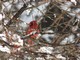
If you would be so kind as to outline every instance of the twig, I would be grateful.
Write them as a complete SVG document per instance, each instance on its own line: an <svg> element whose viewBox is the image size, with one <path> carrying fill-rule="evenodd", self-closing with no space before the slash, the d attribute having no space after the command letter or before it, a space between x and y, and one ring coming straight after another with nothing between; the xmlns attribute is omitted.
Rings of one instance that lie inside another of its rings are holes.
<svg viewBox="0 0 80 60"><path fill-rule="evenodd" d="M24 4L23 6L13 17L6 25L8 28L13 22L13 20L16 20L22 13L26 8L27 6Z"/></svg>

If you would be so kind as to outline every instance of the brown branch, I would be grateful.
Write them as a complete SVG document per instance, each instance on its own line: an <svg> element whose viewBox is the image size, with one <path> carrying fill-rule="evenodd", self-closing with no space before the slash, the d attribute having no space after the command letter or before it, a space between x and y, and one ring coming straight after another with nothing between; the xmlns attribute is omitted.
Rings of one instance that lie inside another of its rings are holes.
<svg viewBox="0 0 80 60"><path fill-rule="evenodd" d="M6 25L8 28L13 22L13 20L16 20L22 13L26 8L27 6L24 4L23 6L13 17Z"/></svg>

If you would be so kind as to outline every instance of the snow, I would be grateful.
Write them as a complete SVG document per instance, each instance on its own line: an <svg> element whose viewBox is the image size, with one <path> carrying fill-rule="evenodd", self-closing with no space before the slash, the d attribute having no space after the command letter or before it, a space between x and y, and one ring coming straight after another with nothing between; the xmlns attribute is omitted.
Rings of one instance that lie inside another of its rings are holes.
<svg viewBox="0 0 80 60"><path fill-rule="evenodd" d="M47 31L44 32L46 33L55 33L51 30L47 30Z"/></svg>
<svg viewBox="0 0 80 60"><path fill-rule="evenodd" d="M67 59L60 54L59 54L57 55L56 56L56 57L62 60L66 60Z"/></svg>
<svg viewBox="0 0 80 60"><path fill-rule="evenodd" d="M74 31L75 32L78 28L78 26L74 26L73 28L72 26L72 31Z"/></svg>
<svg viewBox="0 0 80 60"><path fill-rule="evenodd" d="M77 36L80 37L80 33L78 33Z"/></svg>
<svg viewBox="0 0 80 60"><path fill-rule="evenodd" d="M10 59L8 60L12 60L14 59Z"/></svg>
<svg viewBox="0 0 80 60"><path fill-rule="evenodd" d="M38 57L37 56L36 60L46 60L44 58Z"/></svg>
<svg viewBox="0 0 80 60"><path fill-rule="evenodd" d="M27 13L28 15L30 11L26 12L28 11L25 11L21 14L20 19L25 22L28 23L29 23L33 20L35 20L35 16L41 16L42 14L38 9L34 8L33 7L33 12L32 10L31 15L27 16ZM38 8L42 11L44 12L45 8L46 10L45 6L46 6L50 3L45 3L47 4L40 5Z"/></svg>
<svg viewBox="0 0 80 60"><path fill-rule="evenodd" d="M76 5L77 4L76 0L71 0L71 2L72 2Z"/></svg>
<svg viewBox="0 0 80 60"><path fill-rule="evenodd" d="M49 43L53 42L51 41L53 40L49 39L51 37L52 38L56 35L52 34L45 34L43 35L42 36L43 40L44 39Z"/></svg>
<svg viewBox="0 0 80 60"><path fill-rule="evenodd" d="M22 5L25 4L21 2L17 4L16 5L17 9L19 9L24 6Z"/></svg>
<svg viewBox="0 0 80 60"><path fill-rule="evenodd" d="M80 8L78 8L74 11L77 13L79 13L80 12Z"/></svg>
<svg viewBox="0 0 80 60"><path fill-rule="evenodd" d="M65 44L74 43L76 41L74 39L75 37L73 34L69 36L64 39L60 44Z"/></svg>
<svg viewBox="0 0 80 60"><path fill-rule="evenodd" d="M0 21L1 21L3 17L1 13L0 16Z"/></svg>
<svg viewBox="0 0 80 60"><path fill-rule="evenodd" d="M53 51L53 47L40 47L40 50L39 48L37 52L47 53L51 54Z"/></svg>
<svg viewBox="0 0 80 60"><path fill-rule="evenodd" d="M1 34L0 35L0 39L5 40L3 41L7 41L4 33L3 33Z"/></svg>
<svg viewBox="0 0 80 60"><path fill-rule="evenodd" d="M47 59L46 57L47 60L52 59L53 59L53 56L47 55Z"/></svg>
<svg viewBox="0 0 80 60"><path fill-rule="evenodd" d="M55 36L55 34L47 34L48 33L55 33L51 30L44 31L46 34L43 34L41 37L49 43L50 43L53 41L49 38L54 38Z"/></svg>
<svg viewBox="0 0 80 60"><path fill-rule="evenodd" d="M60 8L69 12L67 13L71 15L72 16L76 16L79 20L80 18L80 13L79 15L80 11L80 8L71 9L71 5L72 7L74 2L75 6L77 4L76 0L71 0L71 3L70 1L66 1L63 5L62 3L60 7L62 7Z"/></svg>
<svg viewBox="0 0 80 60"><path fill-rule="evenodd" d="M6 46L4 47L0 45L0 51L1 51L5 52L10 53L10 49Z"/></svg>
<svg viewBox="0 0 80 60"><path fill-rule="evenodd" d="M9 43L12 45L22 46L18 49L20 49L23 45L23 41L20 37L19 35L15 34L14 33L12 39L17 41L15 42ZM4 47L0 45L0 50L4 52L10 53L12 51L6 46L4 46ZM0 33L0 38L6 42L7 42L7 40L5 34L6 33L2 33L1 35ZM11 36L11 32L9 30L8 36L9 34L9 38Z"/></svg>
<svg viewBox="0 0 80 60"><path fill-rule="evenodd" d="M23 41L20 37L19 35L15 34L14 33L13 38L14 40L18 40L18 42L12 42L12 44L20 46L23 46Z"/></svg>
<svg viewBox="0 0 80 60"><path fill-rule="evenodd" d="M60 6L61 8L62 9L68 11L72 10L71 9L70 7L72 4L72 2L68 1L66 2Z"/></svg>
<svg viewBox="0 0 80 60"><path fill-rule="evenodd" d="M12 4L9 2L4 2L2 6L2 10L5 11L9 11L11 8Z"/></svg>

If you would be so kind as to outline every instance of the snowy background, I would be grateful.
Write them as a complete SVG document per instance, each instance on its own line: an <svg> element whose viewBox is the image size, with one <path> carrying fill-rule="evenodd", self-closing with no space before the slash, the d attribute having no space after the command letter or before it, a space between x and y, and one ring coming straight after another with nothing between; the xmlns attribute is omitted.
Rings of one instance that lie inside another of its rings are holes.
<svg viewBox="0 0 80 60"><path fill-rule="evenodd" d="M20 51L21 52L24 46L24 39L21 39L23 35L26 35L25 34L21 32L25 32L26 28L27 28L29 23L34 20L38 20L34 17L38 16L39 17L43 17L43 13L42 15L41 10L45 15L46 10L47 11L46 7L48 6L50 2L46 2L46 3L40 5L40 6L32 8L33 9L28 9L23 12L18 18L19 19L18 23L15 24L15 23L11 26L12 27L8 29L7 30L6 25L13 16L22 6L23 8L24 2L25 4L29 1L27 0L22 1L24 0L11 0L7 1L3 0L4 1L0 1L0 41L1 39L0 44L0 51L3 52L7 53L9 54L8 58L12 52L13 54L13 55L18 51ZM54 57L55 59L59 59L66 60L66 57L61 54L63 51L57 49L62 49L65 47L58 47L50 46L47 44L43 44L43 46L39 47L35 47L37 50L34 52L40 53L47 54L47 58L45 59L50 60L48 59L53 58L52 56L55 56ZM74 16L72 17L76 16L77 19L75 19L75 22L80 22L80 13L79 15L80 11L80 8L77 8L73 9L69 7L73 5L75 6L77 5L77 1L75 0L68 1L64 0L66 1L63 3L61 3L60 8L63 10L67 11L69 15ZM76 37L80 38L80 32L76 34L76 36L73 34L71 34L62 40L60 43L62 45L70 44L71 42L71 44L75 42L75 37L78 36ZM40 34L40 38L41 36L46 42L50 43L54 40L55 37L56 39L56 34ZM24 56L24 60L29 59L27 60L31 60L31 56L30 58L29 53L27 57L27 55ZM44 58L40 56L41 57L36 57L36 60L45 60ZM45 33L54 33L54 31L52 30L49 30L45 31ZM78 28L78 26L76 26L71 29L74 31L76 31ZM79 60L80 58L79 54L78 56L75 57L79 57L76 59ZM32 7L32 5L28 4L28 7ZM30 48L29 47L28 43L26 48ZM11 58L10 58L9 60L16 60ZM79 49L80 49L80 45L78 44ZM33 49L33 51L35 50L30 47L32 51ZM4 42L8 43L6 44L2 43ZM32 4L35 5L34 1ZM66 47L64 48L70 48L68 47L70 46ZM67 54L69 53L65 52L67 56ZM10 47L10 46L14 46L15 47ZM38 44L42 44L41 42ZM59 1L62 2L62 0ZM53 55L51 56L51 53ZM54 39L50 39L51 38L52 38ZM22 35L20 34L24 34ZM73 48L73 45L72 46ZM28 54L28 51L27 52Z"/></svg>

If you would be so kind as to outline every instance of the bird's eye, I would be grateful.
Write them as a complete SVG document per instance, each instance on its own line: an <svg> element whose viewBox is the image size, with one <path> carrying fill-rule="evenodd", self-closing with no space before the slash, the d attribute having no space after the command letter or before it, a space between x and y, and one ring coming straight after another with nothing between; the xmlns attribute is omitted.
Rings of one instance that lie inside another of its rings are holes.
<svg viewBox="0 0 80 60"><path fill-rule="evenodd" d="M30 26L33 26L33 23L31 23Z"/></svg>

